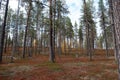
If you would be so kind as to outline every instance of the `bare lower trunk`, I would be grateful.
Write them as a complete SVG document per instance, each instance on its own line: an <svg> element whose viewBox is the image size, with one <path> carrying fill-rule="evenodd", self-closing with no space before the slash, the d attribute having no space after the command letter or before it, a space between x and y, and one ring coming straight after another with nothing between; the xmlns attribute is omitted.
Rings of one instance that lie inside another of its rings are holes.
<svg viewBox="0 0 120 80"><path fill-rule="evenodd" d="M6 53L7 49L7 45L8 37L8 33L6 33L5 45L4 49L4 53Z"/></svg>
<svg viewBox="0 0 120 80"><path fill-rule="evenodd" d="M104 27L104 35L106 48L106 56L108 57L109 56L108 47L107 34L105 27L105 25L103 23ZM103 20L104 20L104 19L103 18Z"/></svg>
<svg viewBox="0 0 120 80"><path fill-rule="evenodd" d="M62 52L61 45L61 33L59 29L58 38L58 50L59 56Z"/></svg>
<svg viewBox="0 0 120 80"><path fill-rule="evenodd" d="M66 44L65 35L64 37L64 52L66 56Z"/></svg>

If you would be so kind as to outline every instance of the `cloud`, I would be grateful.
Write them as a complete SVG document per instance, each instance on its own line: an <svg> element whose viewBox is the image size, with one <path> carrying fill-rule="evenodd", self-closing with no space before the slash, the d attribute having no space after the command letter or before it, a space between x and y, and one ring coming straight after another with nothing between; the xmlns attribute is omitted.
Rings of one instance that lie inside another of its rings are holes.
<svg viewBox="0 0 120 80"><path fill-rule="evenodd" d="M9 2L9 6L13 9L17 9L18 2L15 0L10 0Z"/></svg>
<svg viewBox="0 0 120 80"><path fill-rule="evenodd" d="M81 7L82 3L82 1L80 0L66 0L66 4L68 5L70 13L68 16L69 16L71 20L73 25L74 25L74 24L76 20L77 24L79 24L80 12Z"/></svg>

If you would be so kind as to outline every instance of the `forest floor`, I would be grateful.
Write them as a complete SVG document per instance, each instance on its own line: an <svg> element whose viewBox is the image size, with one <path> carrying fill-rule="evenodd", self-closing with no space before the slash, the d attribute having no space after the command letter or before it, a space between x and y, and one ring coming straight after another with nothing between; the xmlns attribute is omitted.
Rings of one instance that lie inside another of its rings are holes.
<svg viewBox="0 0 120 80"><path fill-rule="evenodd" d="M80 57L76 58L75 56L63 56L65 55L57 56L56 58L56 62L54 63L49 62L49 57L45 55L38 55L38 56L21 60L17 60L13 63L4 63L0 64L0 80L118 80L117 65L115 61L114 62L114 57L108 57L110 58L102 57L93 57L93 60L91 61L89 61L88 57Z"/></svg>

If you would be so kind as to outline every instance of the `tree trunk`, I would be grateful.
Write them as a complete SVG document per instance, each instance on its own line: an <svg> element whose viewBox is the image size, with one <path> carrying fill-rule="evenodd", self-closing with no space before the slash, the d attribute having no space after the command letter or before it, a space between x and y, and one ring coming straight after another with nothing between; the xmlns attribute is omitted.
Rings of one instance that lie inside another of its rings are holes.
<svg viewBox="0 0 120 80"><path fill-rule="evenodd" d="M30 0L29 5L29 7L27 15L27 23L25 29L24 41L23 46L23 53L22 57L25 58L25 54L26 50L25 52L26 46L26 40L28 31L28 27L30 18L32 6L32 1Z"/></svg>
<svg viewBox="0 0 120 80"><path fill-rule="evenodd" d="M112 2L113 4L112 0L109 0L109 4L110 12L110 16L112 29L113 39L114 44L115 42L114 47L115 59L118 63L118 57L117 59L118 55L117 42L116 40L118 39L116 39L115 26L114 28L115 24L114 26L114 19L113 10L113 6Z"/></svg>
<svg viewBox="0 0 120 80"><path fill-rule="evenodd" d="M64 35L64 53L66 56L66 39Z"/></svg>
<svg viewBox="0 0 120 80"><path fill-rule="evenodd" d="M56 40L55 35L56 37L55 33L56 29L56 24L55 20L56 16L56 0L54 0L54 16L53 21L54 19L53 23L54 21L53 30L53 41L54 53L55 51L55 38Z"/></svg>
<svg viewBox="0 0 120 80"><path fill-rule="evenodd" d="M8 9L9 0L7 0L6 4L6 8L5 12L4 21L2 27L2 33L1 31L2 34L0 36L1 36L0 45L0 64L2 62L2 58L4 45L5 32L6 22Z"/></svg>
<svg viewBox="0 0 120 80"><path fill-rule="evenodd" d="M1 10L2 1L3 0L0 0L0 8Z"/></svg>
<svg viewBox="0 0 120 80"><path fill-rule="evenodd" d="M62 53L61 44L61 32L59 28L58 35L58 54L60 55Z"/></svg>
<svg viewBox="0 0 120 80"><path fill-rule="evenodd" d="M120 0L114 0L112 1L113 5L113 10L114 20L115 34L116 39L116 43L114 43L118 46L116 46L118 51L118 58L117 56L118 60L118 71L119 73L118 77L119 75L119 80L120 80L120 10L119 12L120 8Z"/></svg>
<svg viewBox="0 0 120 80"><path fill-rule="evenodd" d="M103 17L102 16L103 24L102 23L104 31L104 36L106 48L106 55L108 58L109 55L108 50L108 46L107 35L105 23L105 18ZM103 15L104 15L103 11L102 14Z"/></svg>
<svg viewBox="0 0 120 80"><path fill-rule="evenodd" d="M34 38L30 37L30 43L28 55L30 57L32 57L33 54L31 53L34 53L33 48L32 41L33 43L33 39Z"/></svg>
<svg viewBox="0 0 120 80"><path fill-rule="evenodd" d="M7 45L8 37L8 33L6 33L5 38L5 42L4 53L8 52L7 51Z"/></svg>
<svg viewBox="0 0 120 80"><path fill-rule="evenodd" d="M17 11L16 24L14 32L15 31L13 34L13 45L11 57L11 62L13 62L13 57L16 52L17 52L18 44L18 39L17 41L18 35L18 21L20 6L19 8L20 2L20 0L18 2L18 10Z"/></svg>
<svg viewBox="0 0 120 80"><path fill-rule="evenodd" d="M59 55L60 55L62 51L60 50L62 50L61 47L61 32L60 19L60 8L58 8L58 13L57 17L58 21L58 26L57 24L58 28L58 51Z"/></svg>
<svg viewBox="0 0 120 80"><path fill-rule="evenodd" d="M72 43L72 38L70 38L70 39L69 43L70 41L69 52L71 52L72 45L71 41Z"/></svg>
<svg viewBox="0 0 120 80"><path fill-rule="evenodd" d="M107 33L106 29L108 29L105 27L108 27L104 24L106 24L105 17L104 8L103 10L103 6L102 4L101 6L101 10L102 8L101 13L101 20L103 21L101 21L103 29L104 35L103 33L105 42L106 54L107 58L109 56L108 49L108 44L107 37ZM101 3L103 4L103 0L101 0L102 2Z"/></svg>
<svg viewBox="0 0 120 80"><path fill-rule="evenodd" d="M52 0L49 0L50 5L49 10L50 10L49 14L50 18L50 34L49 32L50 36L50 46L49 44L50 50L50 60L51 62L55 62L55 56L53 48L54 48L53 45L53 29L52 16L53 16L52 13L52 7L53 9L52 4Z"/></svg>
<svg viewBox="0 0 120 80"><path fill-rule="evenodd" d="M69 38L67 36L67 43L66 41L67 49L67 54L69 54Z"/></svg>
<svg viewBox="0 0 120 80"><path fill-rule="evenodd" d="M86 12L87 8L86 0L84 0L84 13L85 17L86 29L86 34L87 46L86 44L87 48L87 55L88 55L90 60L92 60L91 45L91 41L90 34L90 27L87 16L87 10Z"/></svg>

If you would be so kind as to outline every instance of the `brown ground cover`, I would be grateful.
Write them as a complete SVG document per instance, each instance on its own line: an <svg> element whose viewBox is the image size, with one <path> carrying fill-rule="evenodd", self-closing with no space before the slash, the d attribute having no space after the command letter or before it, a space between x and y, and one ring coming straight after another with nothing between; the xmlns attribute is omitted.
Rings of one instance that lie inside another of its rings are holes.
<svg viewBox="0 0 120 80"><path fill-rule="evenodd" d="M31 58L24 59L20 60L22 59L17 60L13 63L6 63L0 64L0 80L118 80L117 65L114 60L114 57L111 57L107 58L102 56L96 57L98 56L93 57L93 60L91 61L89 61L88 57L79 56L77 59L74 55L70 56L66 55L68 56L63 55L59 56L56 56L56 63L52 63L48 61L48 58L50 58L46 55L38 55Z"/></svg>

